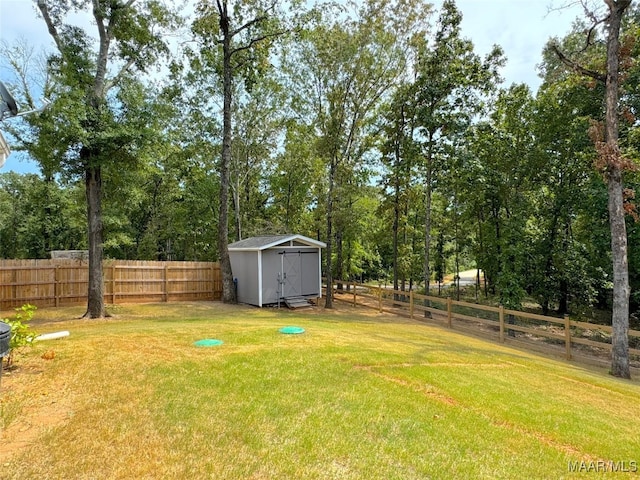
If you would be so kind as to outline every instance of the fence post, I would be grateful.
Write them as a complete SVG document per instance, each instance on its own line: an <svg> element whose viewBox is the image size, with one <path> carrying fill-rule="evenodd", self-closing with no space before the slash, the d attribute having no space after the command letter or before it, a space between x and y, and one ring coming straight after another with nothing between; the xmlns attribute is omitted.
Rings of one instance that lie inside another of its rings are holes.
<svg viewBox="0 0 640 480"><path fill-rule="evenodd" d="M410 301L410 317L413 321L414 317L414 294L413 290L410 290L410 295L409 293Z"/></svg>
<svg viewBox="0 0 640 480"><path fill-rule="evenodd" d="M571 351L571 341L570 320L569 315L565 315L564 318L565 339L566 355L566 359L569 360L572 358Z"/></svg>
<svg viewBox="0 0 640 480"><path fill-rule="evenodd" d="M504 308L501 304L499 307L499 336L500 342L504 343Z"/></svg>
<svg viewBox="0 0 640 480"><path fill-rule="evenodd" d="M378 290L378 302L379 312L382 313L382 287L383 286L379 285Z"/></svg>
<svg viewBox="0 0 640 480"><path fill-rule="evenodd" d="M447 318L448 328L452 328L452 301L451 296L447 297Z"/></svg>

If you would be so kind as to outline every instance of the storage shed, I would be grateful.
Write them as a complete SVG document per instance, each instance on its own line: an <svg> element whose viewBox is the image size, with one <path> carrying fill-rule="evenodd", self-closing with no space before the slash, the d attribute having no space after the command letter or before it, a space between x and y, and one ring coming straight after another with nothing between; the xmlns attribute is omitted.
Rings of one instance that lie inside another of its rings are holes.
<svg viewBox="0 0 640 480"><path fill-rule="evenodd" d="M233 275L237 282L238 302L259 306L278 303L282 300L298 297L321 297L322 290L321 269L321 250L326 244L301 235L282 235L253 237L233 243L228 246Z"/></svg>

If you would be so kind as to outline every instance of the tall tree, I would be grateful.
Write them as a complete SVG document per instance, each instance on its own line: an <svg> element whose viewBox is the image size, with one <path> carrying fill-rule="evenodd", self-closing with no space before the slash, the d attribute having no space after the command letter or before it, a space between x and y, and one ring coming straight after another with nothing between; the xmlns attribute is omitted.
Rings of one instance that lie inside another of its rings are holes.
<svg viewBox="0 0 640 480"><path fill-rule="evenodd" d="M462 37L461 27L462 17L453 0L444 0L432 46L427 43L424 44L419 55L415 85L417 102L416 108L417 124L424 147L423 171L425 196L424 235L425 240L424 277L425 288L428 292L431 273L430 269L431 231L431 201L437 169L436 161L449 133L454 134L462 129L482 108L482 95L493 92L499 79L498 68L503 65L504 60L501 48L497 46L483 59L474 53L474 47L471 41Z"/></svg>
<svg viewBox="0 0 640 480"><path fill-rule="evenodd" d="M277 230L284 233L299 232L311 237L318 237L318 228L314 228L313 209L318 209L318 200L323 191L323 166L315 148L315 136L311 125L304 125L291 119L287 126L284 142L284 149L276 158L269 176L269 189L272 196L268 210Z"/></svg>
<svg viewBox="0 0 640 480"><path fill-rule="evenodd" d="M2 128L16 139L14 150L26 152L30 157L38 162L44 179L43 190L45 202L42 206L44 218L41 229L43 249L36 254L35 259L45 256L47 252L53 249L55 244L53 226L55 215L55 198L57 186L53 174L58 171L54 160L60 152L47 141L46 135L42 135L41 118L37 115L27 115L20 117L15 117L13 122L5 122ZM51 95L52 85L50 72L47 66L47 56L44 49L37 50L23 38L10 45L5 42L0 42L0 61L3 67L13 77L10 83L10 90L23 110L30 111L43 110L36 105L35 99L39 96L47 97Z"/></svg>
<svg viewBox="0 0 640 480"><path fill-rule="evenodd" d="M133 75L145 74L168 50L165 37L175 27L178 17L159 1L111 0L106 2L84 0L71 2L64 0L38 0L37 6L57 49L57 54L51 61L59 87L58 94L59 106L56 110L62 139L66 144L63 162L66 170L83 176L85 182L88 224L89 280L87 310L86 315L93 318L106 316L102 265L104 240L102 210L103 166L110 161L131 162L135 159L135 150L144 142L145 118L135 118L127 126L126 93L118 97L111 94L123 92L122 88L133 80ZM70 24L69 16L77 11L88 12L97 37L96 43L86 29Z"/></svg>
<svg viewBox="0 0 640 480"><path fill-rule="evenodd" d="M594 24L588 32L587 47L593 42L595 29L601 24L605 24L606 38L606 67L604 71L588 68L567 56L556 44L551 47L563 63L578 73L605 84L605 94L604 98L605 112L604 125L594 124L591 129L591 135L596 147L598 158L596 164L604 176L608 191L608 203L613 271L612 352L611 375L630 379L628 334L629 324L629 298L630 294L627 251L628 245L625 218L625 191L623 179L624 172L634 168L633 163L623 155L619 146L620 84L620 70L624 60L624 53L621 48L621 27L625 13L631 4L632 0L604 0L606 7L606 13L600 17L594 12L589 12L589 16L594 20Z"/></svg>
<svg viewBox="0 0 640 480"><path fill-rule="evenodd" d="M279 138L284 129L282 106L284 104L281 86L271 77L258 78L251 88L251 95L244 95L241 99L236 96L235 107L235 119L233 131L233 141L230 186L232 194L235 223L235 240L260 233L260 220L265 220L265 205L268 200L268 193L262 188L277 150ZM247 222L248 219L252 219L251 223Z"/></svg>
<svg viewBox="0 0 640 480"><path fill-rule="evenodd" d="M595 300L595 284L598 277L596 268L601 264L595 255L587 255L589 245L602 230L596 223L605 212L586 203L594 191L600 193L602 188L590 188L598 178L592 167L593 145L587 134L589 118L598 117L602 109L598 99L602 92L569 79L563 82L544 83L538 92L535 102L535 114L528 117L528 128L533 132L538 161L532 160L533 171L537 171L535 191L530 194L530 216L527 240L530 246L529 290L538 300L545 316L554 306L559 314L569 313L570 307L577 314L578 308L591 306ZM580 225L587 221L591 223L586 238ZM607 249L601 249L600 258L608 257Z"/></svg>
<svg viewBox="0 0 640 480"><path fill-rule="evenodd" d="M535 164L536 160L535 141L531 127L531 118L534 112L534 101L528 88L524 85L513 85L508 89L501 91L488 121L479 123L470 131L472 138L470 143L471 157L466 169L471 170L472 181L466 182L472 191L467 197L474 204L471 208L479 226L478 238L483 247L477 251L477 263L484 271L492 291L497 292L503 305L510 308L519 308L524 295L526 269L525 264L527 242L523 240L529 215L529 201L532 189L531 179L536 173Z"/></svg>
<svg viewBox="0 0 640 480"><path fill-rule="evenodd" d="M380 100L393 88L395 83L405 72L407 47L417 25L421 23L419 12L428 11L428 7L418 1L383 2L379 0L370 0L359 5L352 1L340 13L332 12L338 19L323 18L312 28L302 33L300 41L286 56L291 83L298 91L291 104L299 118L310 121L316 130L318 155L325 161L327 182L326 205L326 251L325 274L328 286L333 284L333 248L343 234L335 219L342 197L338 195L339 188L355 178L351 174L362 173L363 159L368 148L363 142ZM332 308L332 289L328 287L325 302L326 308Z"/></svg>
<svg viewBox="0 0 640 480"><path fill-rule="evenodd" d="M413 242L414 235L409 235L410 208L415 199L411 197L415 190L416 167L420 150L415 138L414 89L408 84L397 89L388 105L383 110L383 124L381 130L381 141L379 147L384 172L381 179L384 197L381 209L391 211L392 263L393 286L395 290L405 289L405 281L411 270L410 258L413 249L408 244Z"/></svg>
<svg viewBox="0 0 640 480"><path fill-rule="evenodd" d="M206 51L200 59L209 64L218 62L218 72L222 78L223 122L221 160L219 166L220 184L218 226L218 252L222 276L223 296L224 303L233 303L237 301L228 249L230 175L232 160L232 117L234 78L241 74L248 86L269 67L268 55L273 40L287 31L282 25L285 13L277 10L278 0L245 2L234 5L230 13L228 0L216 0L215 5L209 0L201 0L197 6L198 17L194 23L193 29L205 48L215 51L221 46L221 58Z"/></svg>

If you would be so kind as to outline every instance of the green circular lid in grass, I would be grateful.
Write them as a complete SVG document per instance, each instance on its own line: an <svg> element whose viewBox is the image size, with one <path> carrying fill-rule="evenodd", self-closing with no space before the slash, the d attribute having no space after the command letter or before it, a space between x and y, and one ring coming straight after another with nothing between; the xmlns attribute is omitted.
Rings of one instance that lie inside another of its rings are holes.
<svg viewBox="0 0 640 480"><path fill-rule="evenodd" d="M202 347L207 347L218 346L223 344L223 340L213 339L203 339L195 342L194 343L195 346Z"/></svg>
<svg viewBox="0 0 640 480"><path fill-rule="evenodd" d="M304 328L295 326L288 326L281 328L279 331L284 334L300 334L305 332Z"/></svg>

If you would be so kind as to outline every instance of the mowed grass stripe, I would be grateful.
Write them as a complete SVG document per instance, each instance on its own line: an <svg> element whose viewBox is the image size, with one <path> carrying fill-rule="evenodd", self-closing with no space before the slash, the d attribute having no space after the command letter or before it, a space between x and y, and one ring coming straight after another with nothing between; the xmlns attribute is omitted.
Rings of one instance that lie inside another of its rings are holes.
<svg viewBox="0 0 640 480"><path fill-rule="evenodd" d="M403 386L393 385L364 371L359 371L339 362L323 361L312 352L293 351L263 356L260 368L245 359L231 359L223 365L212 364L210 368L233 373L227 376L203 373L196 384L185 379L184 373L193 370L191 365L172 377L165 369L158 372L158 379L164 379L159 388L158 402L165 405L163 427L183 451L198 451L194 442L207 445L207 458L218 459L210 464L212 475L230 474L229 478L249 478L266 468L278 478L325 478L326 470L339 459L341 478L406 478L406 471L414 472L417 478L451 478L452 473L460 478L499 477L503 455L512 449L514 432L495 427L486 419L428 398ZM534 439L520 438L516 445L526 448L526 462L537 470L539 455L552 456L562 463L563 455ZM238 464L228 452L245 452L244 461ZM195 413L197 420L183 423L180 417L194 418ZM481 438L474 438L472 431L483 431ZM163 395L166 391L181 392L170 397ZM192 475L197 472L185 470L184 475ZM199 465L195 458L188 464Z"/></svg>

